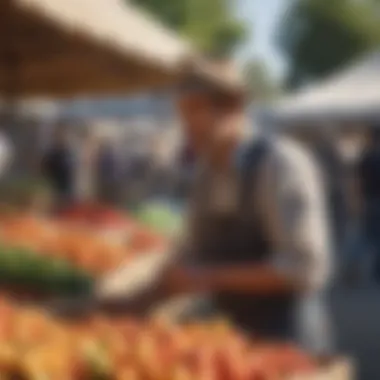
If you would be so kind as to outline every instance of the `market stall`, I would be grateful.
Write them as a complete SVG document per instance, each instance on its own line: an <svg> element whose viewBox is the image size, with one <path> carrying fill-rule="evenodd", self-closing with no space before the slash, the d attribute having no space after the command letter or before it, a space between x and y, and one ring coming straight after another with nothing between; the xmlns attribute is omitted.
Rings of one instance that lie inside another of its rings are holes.
<svg viewBox="0 0 380 380"><path fill-rule="evenodd" d="M125 265L139 256L163 251L168 243L166 238L153 230L119 212L98 205L90 207L75 207L54 218L43 217L22 213L13 213L1 216L0 225L0 239L1 283L3 287L14 286L19 284L32 290L44 291L49 295L59 295L60 291L77 292L89 290L94 281L111 273L121 265Z"/></svg>
<svg viewBox="0 0 380 380"><path fill-rule="evenodd" d="M19 153L24 151L27 132L19 133L23 127L18 116L23 112L23 106L29 98L57 99L116 94L126 95L175 84L182 73L182 67L195 56L191 46L144 13L123 1L87 0L72 1L12 0L0 2L0 95L3 105L0 115L0 124L10 138L15 148L15 162L11 175L24 165L29 169L29 161L25 163L25 155L19 157ZM33 128L29 128L28 133L31 134ZM28 110L36 108L31 105Z"/></svg>
<svg viewBox="0 0 380 380"><path fill-rule="evenodd" d="M7 379L74 379L135 380L184 379L242 380L333 379L348 380L352 376L349 364L337 358L321 360L291 345L278 342L263 342L234 329L225 322L195 323L181 326L165 322L157 322L148 315L143 319L125 315L111 316L102 311L93 309L75 320L54 316L51 309L41 307L40 295L59 299L63 296L79 296L79 302L85 303L95 291L108 290L98 284L100 280L116 277L127 282L118 287L125 291L133 280L117 275L118 271L134 264L133 270L143 270L144 282L157 267L135 259L151 257L159 261L166 260L169 239L136 220L98 205L67 209L55 215L36 215L28 203L26 208L0 213L0 250L1 290L4 295L0 300L0 376ZM36 96L68 97L92 94L128 93L175 83L185 74L201 80L208 80L228 92L241 91L235 79L219 75L216 67L194 59L190 48L120 0L11 0L1 3L0 22L0 89L8 100ZM158 216L144 215L150 222Z"/></svg>
<svg viewBox="0 0 380 380"><path fill-rule="evenodd" d="M0 23L0 88L2 92L14 94L25 97L37 96L67 97L92 94L119 93L125 94L174 82L182 64L189 60L193 53L190 47L184 42L142 13L126 3L119 0L74 0L63 1L27 0L13 0L1 2Z"/></svg>

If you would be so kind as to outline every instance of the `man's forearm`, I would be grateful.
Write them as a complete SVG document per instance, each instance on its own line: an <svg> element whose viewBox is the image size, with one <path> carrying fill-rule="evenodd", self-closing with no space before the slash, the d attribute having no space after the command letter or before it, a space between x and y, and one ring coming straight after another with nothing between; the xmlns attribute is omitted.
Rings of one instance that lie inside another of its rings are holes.
<svg viewBox="0 0 380 380"><path fill-rule="evenodd" d="M273 294L294 291L296 287L294 282L278 271L270 265L257 265L251 266L247 266L226 268L227 269L215 269L211 275L214 285L218 290L257 294Z"/></svg>
<svg viewBox="0 0 380 380"><path fill-rule="evenodd" d="M269 295L287 293L296 291L297 287L293 282L269 265L254 265L252 266L230 267L216 268L184 268L178 267L172 269L171 273L167 273L164 277L162 283L152 287L132 297L124 297L112 299L106 299L100 300L100 307L108 312L116 312L127 310L134 313L144 313L161 302L173 296L179 296L187 294L207 293L220 291L225 292L233 292L245 294Z"/></svg>
<svg viewBox="0 0 380 380"><path fill-rule="evenodd" d="M182 281L189 284L187 290L188 292L209 291L209 292L220 291L255 294L270 294L283 293L295 291L297 287L294 281L291 280L279 272L269 265L257 265L249 266L245 266L229 267L185 270L183 272L183 277L188 276L187 280L183 278Z"/></svg>
<svg viewBox="0 0 380 380"><path fill-rule="evenodd" d="M180 296L186 294L192 294L206 292L213 292L220 291L263 295L268 294L280 294L295 291L297 288L296 283L277 271L271 265L246 265L244 266L212 267L210 268L179 266L174 266L160 275L162 279L137 292L132 296L107 297L99 300L105 308L114 310L125 309L137 311L143 311L163 300L172 296Z"/></svg>

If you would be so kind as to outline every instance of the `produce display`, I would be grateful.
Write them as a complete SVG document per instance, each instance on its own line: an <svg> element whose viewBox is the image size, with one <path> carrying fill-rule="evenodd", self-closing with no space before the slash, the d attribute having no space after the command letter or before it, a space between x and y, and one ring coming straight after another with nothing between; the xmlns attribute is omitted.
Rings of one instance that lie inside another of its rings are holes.
<svg viewBox="0 0 380 380"><path fill-rule="evenodd" d="M59 320L33 309L19 308L2 298L0 302L0 375L2 379L49 380L90 380L94 379L115 380L249 380L279 380L288 379L290 375L315 373L317 366L316 361L293 346L283 344L255 342L245 337L226 323L216 321L205 324L197 323L180 327L151 320L139 321L130 318L108 319L98 316L77 322Z"/></svg>
<svg viewBox="0 0 380 380"><path fill-rule="evenodd" d="M126 231L124 239L106 238L96 230L78 225L50 220L45 220L25 215L14 215L9 217L0 218L0 240L4 246L29 249L46 258L54 258L63 260L95 276L102 276L115 269L121 264L133 259L138 255L163 249L166 241L158 235L140 227Z"/></svg>
<svg viewBox="0 0 380 380"><path fill-rule="evenodd" d="M27 248L18 248L7 245L0 244L0 285L6 286L21 291L25 290L31 293L40 293L56 295L84 294L91 290L93 283L92 278L83 271L61 259L53 257L44 257Z"/></svg>
<svg viewBox="0 0 380 380"><path fill-rule="evenodd" d="M27 248L47 258L53 257L63 259L70 263L95 275L100 275L118 266L122 261L128 257L128 253L125 247L119 248L114 244L105 241L90 233L85 230L78 229L53 223L26 217L16 217L9 220L4 221L1 226L1 240L5 245Z"/></svg>
<svg viewBox="0 0 380 380"><path fill-rule="evenodd" d="M294 377L313 375L320 369L317 360L296 347L288 344L255 340L236 330L225 321L196 322L184 325L177 325L155 319L138 319L126 316L110 318L100 314L88 316L79 320L68 320L54 316L43 309L16 303L5 296L13 286L44 291L55 296L85 293L91 290L94 281L139 255L166 249L167 239L136 222L131 218L120 219L120 215L91 208L89 213L76 210L66 211L54 219L46 219L26 214L7 213L0 216L0 285L6 285L4 294L0 294L0 380L288 380ZM105 238L99 231L114 226L125 232L122 239Z"/></svg>

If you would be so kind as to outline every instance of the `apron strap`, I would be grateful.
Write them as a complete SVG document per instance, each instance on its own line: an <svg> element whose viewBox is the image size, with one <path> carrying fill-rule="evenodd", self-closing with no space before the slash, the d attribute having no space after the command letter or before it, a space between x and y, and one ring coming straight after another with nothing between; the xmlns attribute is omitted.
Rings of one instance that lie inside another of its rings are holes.
<svg viewBox="0 0 380 380"><path fill-rule="evenodd" d="M241 202L244 206L246 200L248 200L251 193L254 190L258 175L257 175L260 167L265 158L267 157L271 150L271 144L269 140L265 138L261 137L259 139L252 142L247 146L243 148L240 164L239 168L241 177Z"/></svg>

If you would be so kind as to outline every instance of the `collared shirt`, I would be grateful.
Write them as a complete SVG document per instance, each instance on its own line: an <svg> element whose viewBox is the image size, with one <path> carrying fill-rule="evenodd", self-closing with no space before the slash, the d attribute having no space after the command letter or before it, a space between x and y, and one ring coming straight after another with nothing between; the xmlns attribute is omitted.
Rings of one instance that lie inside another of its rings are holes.
<svg viewBox="0 0 380 380"><path fill-rule="evenodd" d="M255 180L256 189L252 196L257 197L252 204L259 208L259 214L262 221L265 225L274 247L272 264L278 270L294 279L308 289L318 289L327 284L331 270L331 249L329 224L327 213L322 174L313 158L308 152L295 142L285 138L279 138L273 142L272 151L261 164ZM239 159L241 151L237 151L234 164L228 170L219 173L203 167L195 184L193 203L190 211L186 242L183 250L191 252L197 249L197 231L201 226L205 213L216 213L239 212ZM207 194L213 194L209 199L205 198Z"/></svg>

